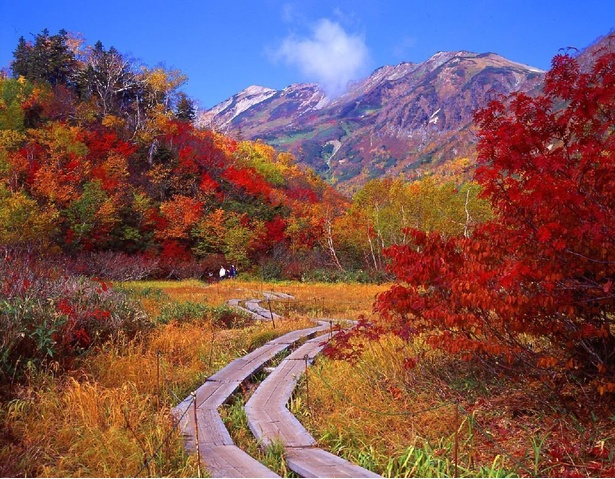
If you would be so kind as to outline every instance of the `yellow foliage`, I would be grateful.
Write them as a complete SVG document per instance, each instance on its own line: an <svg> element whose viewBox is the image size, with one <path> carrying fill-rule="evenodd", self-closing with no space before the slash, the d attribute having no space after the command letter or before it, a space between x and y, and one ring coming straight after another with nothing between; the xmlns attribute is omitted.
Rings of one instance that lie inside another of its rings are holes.
<svg viewBox="0 0 615 479"><path fill-rule="evenodd" d="M117 116L109 114L106 114L102 120L102 123L105 127L117 129L124 128L126 123L127 122L123 119Z"/></svg>
<svg viewBox="0 0 615 479"><path fill-rule="evenodd" d="M50 239L55 229L55 223L59 213L50 207L43 209L39 208L35 201L22 192L10 193L0 183L0 244L7 245L24 245L33 242L46 245Z"/></svg>
<svg viewBox="0 0 615 479"><path fill-rule="evenodd" d="M18 149L22 144L26 137L24 134L16 130L9 129L5 130L0 130L0 148L5 149L10 151Z"/></svg>

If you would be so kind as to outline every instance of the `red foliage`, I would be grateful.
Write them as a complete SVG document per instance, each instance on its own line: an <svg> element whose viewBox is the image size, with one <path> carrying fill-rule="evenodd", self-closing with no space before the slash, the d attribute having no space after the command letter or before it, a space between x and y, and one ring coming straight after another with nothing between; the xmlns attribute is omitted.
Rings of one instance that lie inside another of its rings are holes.
<svg viewBox="0 0 615 479"><path fill-rule="evenodd" d="M181 261L189 260L192 256L190 251L178 241L174 240L165 240L162 245L161 256L168 260L183 260Z"/></svg>
<svg viewBox="0 0 615 479"><path fill-rule="evenodd" d="M108 156L111 152L124 157L129 157L136 152L135 146L118 138L114 131L103 128L85 130L85 136L84 140L88 148L88 157L96 162L100 161Z"/></svg>
<svg viewBox="0 0 615 479"><path fill-rule="evenodd" d="M496 357L509 363L522 358L545 370L574 370L589 377L600 378L595 383L601 393L615 389L615 340L613 334L615 296L612 286L615 276L615 134L615 54L605 53L597 59L591 72L582 74L574 58L564 55L557 56L547 77L543 95L532 98L522 93L513 95L508 103L494 102L476 116L479 126L479 167L476 176L498 215L496 219L476 228L472 237L445 238L436 233L410 232L413 244L393 247L386 252L391 261L390 269L400 283L378 297L376 307L391 330L405 338L426 332L429 344L466 359L477 355ZM526 341L530 337L550 339L549 351L536 347L539 341Z"/></svg>
<svg viewBox="0 0 615 479"><path fill-rule="evenodd" d="M205 172L201 174L200 189L205 193L216 193L219 186L217 182L211 177L209 173Z"/></svg>
<svg viewBox="0 0 615 479"><path fill-rule="evenodd" d="M241 188L251 195L257 196L261 195L267 197L271 191L271 187L267 183L263 177L253 168L240 168L233 166L229 166L223 173L224 178L233 184Z"/></svg>
<svg viewBox="0 0 615 479"><path fill-rule="evenodd" d="M285 235L286 223L280 216L276 216L274 219L265 223L266 233L266 238L272 245L283 242L285 239Z"/></svg>
<svg viewBox="0 0 615 479"><path fill-rule="evenodd" d="M316 194L312 189L306 188L298 188L290 188L286 193L289 199L313 204L319 202L318 196Z"/></svg>

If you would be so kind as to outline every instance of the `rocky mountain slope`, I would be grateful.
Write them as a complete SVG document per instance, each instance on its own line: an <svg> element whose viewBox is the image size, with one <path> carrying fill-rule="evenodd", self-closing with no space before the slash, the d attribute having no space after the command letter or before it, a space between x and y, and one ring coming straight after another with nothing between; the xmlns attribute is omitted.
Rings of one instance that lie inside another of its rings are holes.
<svg viewBox="0 0 615 479"><path fill-rule="evenodd" d="M369 179L385 175L402 175L411 177L451 159L472 155L475 140L471 125L474 111L498 96L516 91L532 91L542 84L544 72L535 68L510 61L494 53L478 54L459 50L459 52L439 52L424 63L403 63L379 68L366 79L351 85L344 95L335 99L328 99L316 84L294 84L280 91L258 86L251 86L201 115L199 124L241 139L260 139L276 147L293 152L299 161L310 166L337 185L343 191L350 192Z"/></svg>

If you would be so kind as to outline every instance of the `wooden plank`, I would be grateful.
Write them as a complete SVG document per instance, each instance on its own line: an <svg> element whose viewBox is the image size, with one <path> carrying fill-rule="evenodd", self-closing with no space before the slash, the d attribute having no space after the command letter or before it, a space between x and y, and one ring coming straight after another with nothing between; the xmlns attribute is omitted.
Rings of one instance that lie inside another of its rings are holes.
<svg viewBox="0 0 615 479"><path fill-rule="evenodd" d="M214 407L218 407L224 403L239 387L242 381L240 380L235 380L231 376L226 380L214 381L208 380L199 387L196 391L197 408L203 405Z"/></svg>
<svg viewBox="0 0 615 479"><path fill-rule="evenodd" d="M321 449L314 448L316 441L303 426L295 416L291 414L286 405L299 378L305 371L307 356L308 364L324 345L323 338L317 337L308 341L288 356L260 385L246 404L245 409L250 429L264 446L279 441L284 444L288 466L303 477L380 477L375 474Z"/></svg>
<svg viewBox="0 0 615 479"><path fill-rule="evenodd" d="M303 477L326 477L335 478L352 477L356 478L367 477L380 477L380 476L368 470L363 468L321 449L313 448L289 448L285 448L285 457L289 468L298 474Z"/></svg>
<svg viewBox="0 0 615 479"><path fill-rule="evenodd" d="M278 366L259 386L245 406L249 426L254 435L265 445L278 441L290 446L310 446L316 444L315 440L294 416L287 410L286 405L300 377L305 372L305 355L313 354L321 348L321 340L317 338L307 342L295 351Z"/></svg>
<svg viewBox="0 0 615 479"><path fill-rule="evenodd" d="M225 477L229 478L250 477L281 477L234 445L226 445L222 446L204 446L201 451L203 465L207 468L212 477Z"/></svg>
<svg viewBox="0 0 615 479"><path fill-rule="evenodd" d="M304 337L311 338L317 333L325 331L328 328L324 325L314 327L303 330L298 330L290 332L282 336L272 340L271 343L277 344L280 343L288 343L293 344ZM303 331L306 334L299 334Z"/></svg>
<svg viewBox="0 0 615 479"><path fill-rule="evenodd" d="M197 408L197 415L199 434L199 448L203 445L209 446L230 445L234 445L234 443L217 410L218 409Z"/></svg>
<svg viewBox="0 0 615 479"><path fill-rule="evenodd" d="M254 299L246 302L245 304L248 309L255 314L259 316L264 320L272 320L272 315L274 320L282 318L278 314L274 313L267 308L262 307L259 300Z"/></svg>

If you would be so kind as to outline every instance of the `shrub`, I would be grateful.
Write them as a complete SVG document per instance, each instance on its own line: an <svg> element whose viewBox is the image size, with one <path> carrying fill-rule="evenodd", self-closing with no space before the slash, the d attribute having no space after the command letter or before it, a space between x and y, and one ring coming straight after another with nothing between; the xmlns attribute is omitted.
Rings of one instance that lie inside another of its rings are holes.
<svg viewBox="0 0 615 479"><path fill-rule="evenodd" d="M495 218L479 225L468 235L450 236L437 232L406 230L409 242L389 247L384 254L390 259L389 271L395 275L397 284L379 296L374 310L381 315L379 326L409 339L426 336L429 345L466 360L489 360L503 368L527 364L547 378L559 381L579 380L590 383L602 395L615 393L615 216L613 112L615 108L615 54L605 49L597 52L590 69L568 55L555 56L552 69L546 76L543 94L533 97L518 92L505 101L495 101L476 115L479 137L476 179L494 209Z"/></svg>
<svg viewBox="0 0 615 479"><path fill-rule="evenodd" d="M15 254L0 260L0 331L1 335L0 372L3 382L16 380L28 362L43 363L52 359L62 364L122 330L130 337L149 324L144 313L124 292L115 290L106 282L67 274L66 270L51 262Z"/></svg>
<svg viewBox="0 0 615 479"><path fill-rule="evenodd" d="M142 254L130 254L119 252L105 251L107 252L100 252L82 253L76 257L70 260L68 266L75 274L108 279L118 281L135 281L153 277L157 272L160 260L150 255Z"/></svg>
<svg viewBox="0 0 615 479"><path fill-rule="evenodd" d="M202 303L186 302L174 302L164 305L155 322L166 324L172 321L195 323L207 321L211 321L216 327L231 328L239 328L244 326L250 319L248 315L238 310L225 305L216 307L212 307Z"/></svg>

